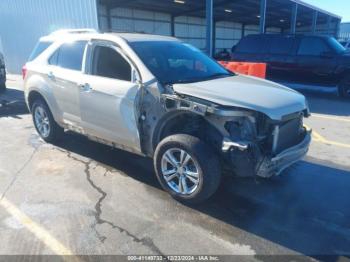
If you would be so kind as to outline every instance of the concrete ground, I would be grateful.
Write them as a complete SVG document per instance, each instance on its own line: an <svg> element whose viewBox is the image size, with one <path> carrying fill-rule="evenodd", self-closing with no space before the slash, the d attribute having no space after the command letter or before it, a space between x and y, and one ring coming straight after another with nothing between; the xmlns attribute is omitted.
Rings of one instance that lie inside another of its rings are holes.
<svg viewBox="0 0 350 262"><path fill-rule="evenodd" d="M175 201L162 191L154 175L152 161L98 144L74 134L67 134L65 140L55 145L46 144L38 137L24 103L19 76L9 76L8 89L5 94L0 94L0 217L0 255L39 255L43 254L64 255L133 255L137 254L180 255L188 254L249 255L238 259L251 260L265 259L253 255L296 255L301 254L310 256L329 255L344 259L350 255L350 102L341 100L331 93L306 93L314 115L305 123L314 130L314 140L307 158L286 171L282 176L269 180L225 179L218 193L206 203L195 207L185 206Z"/></svg>

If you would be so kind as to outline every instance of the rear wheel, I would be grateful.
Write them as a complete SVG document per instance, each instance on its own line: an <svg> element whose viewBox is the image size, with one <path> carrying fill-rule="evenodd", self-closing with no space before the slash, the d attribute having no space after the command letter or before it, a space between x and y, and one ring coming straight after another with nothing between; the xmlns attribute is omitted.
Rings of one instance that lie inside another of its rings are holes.
<svg viewBox="0 0 350 262"><path fill-rule="evenodd" d="M173 135L162 140L155 151L154 163L158 180L164 189L172 195L175 199L185 203L193 204L201 202L209 198L215 193L219 186L221 178L221 172L219 160L217 156L210 147L199 139L195 137L187 135Z"/></svg>
<svg viewBox="0 0 350 262"><path fill-rule="evenodd" d="M63 134L64 133L64 129L59 126L55 121L50 110L47 105L42 99L37 99L33 104L32 109L32 113L34 125L37 131L43 140L50 143L55 141L59 139Z"/></svg>
<svg viewBox="0 0 350 262"><path fill-rule="evenodd" d="M338 87L338 90L339 96L345 98L350 99L350 76L346 76L340 83Z"/></svg>

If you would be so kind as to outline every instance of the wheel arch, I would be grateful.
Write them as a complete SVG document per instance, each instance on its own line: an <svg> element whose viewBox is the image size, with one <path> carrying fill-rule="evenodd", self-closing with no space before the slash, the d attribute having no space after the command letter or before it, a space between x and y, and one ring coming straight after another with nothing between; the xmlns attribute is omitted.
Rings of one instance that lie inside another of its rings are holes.
<svg viewBox="0 0 350 262"><path fill-rule="evenodd" d="M33 104L37 99L40 99L45 102L45 103L48 107L54 119L57 123L61 123L62 115L63 114L59 114L58 107L55 103L55 100L53 99L50 100L45 93L47 93L37 88L31 88L28 93L26 100L29 111L31 112ZM53 101L51 104L50 101Z"/></svg>
<svg viewBox="0 0 350 262"><path fill-rule="evenodd" d="M49 107L50 109L50 107L47 102L45 98L39 91L35 90L31 90L28 95L28 107L31 112L33 105L36 100L40 99L46 103Z"/></svg>
<svg viewBox="0 0 350 262"><path fill-rule="evenodd" d="M347 68L338 69L336 75L338 76L336 77L338 80L336 84L337 85L341 84L341 82L342 82L344 78L348 77L350 74L350 67L345 67Z"/></svg>
<svg viewBox="0 0 350 262"><path fill-rule="evenodd" d="M194 113L187 110L173 110L175 111L170 111L163 115L157 124L154 130L152 137L152 153L154 153L156 149L158 144L165 138L172 135L179 134L185 134L193 136L206 141L209 145L214 147L214 149L219 150L221 145L223 136L213 125L206 120L205 116L200 115Z"/></svg>

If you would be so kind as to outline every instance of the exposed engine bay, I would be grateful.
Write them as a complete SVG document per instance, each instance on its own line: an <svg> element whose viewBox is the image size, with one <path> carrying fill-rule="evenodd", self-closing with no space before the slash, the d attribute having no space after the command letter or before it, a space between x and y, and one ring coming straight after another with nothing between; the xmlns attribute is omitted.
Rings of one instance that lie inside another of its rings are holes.
<svg viewBox="0 0 350 262"><path fill-rule="evenodd" d="M166 92L160 95L160 103L158 102L156 93L147 92L143 101L148 105L143 107L142 123L143 137L143 148L151 155L156 144L163 138L169 135L179 133L192 135L198 137L213 147L217 153L221 155L222 163L233 175L244 177L258 176L263 177L270 177L279 174L287 167L300 159L308 150L308 146L311 140L309 132L303 127L303 117L308 116L308 112L297 112L287 116L281 121L274 121L262 113L240 108L220 106L212 102L176 93Z"/></svg>

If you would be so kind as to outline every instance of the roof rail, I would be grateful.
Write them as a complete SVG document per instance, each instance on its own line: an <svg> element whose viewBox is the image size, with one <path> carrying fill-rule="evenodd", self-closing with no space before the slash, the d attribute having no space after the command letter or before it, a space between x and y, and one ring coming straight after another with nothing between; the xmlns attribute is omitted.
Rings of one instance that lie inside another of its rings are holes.
<svg viewBox="0 0 350 262"><path fill-rule="evenodd" d="M62 30L58 30L51 33L50 35L55 35L72 34L77 34L94 33L98 33L98 31L94 29L64 29Z"/></svg>

